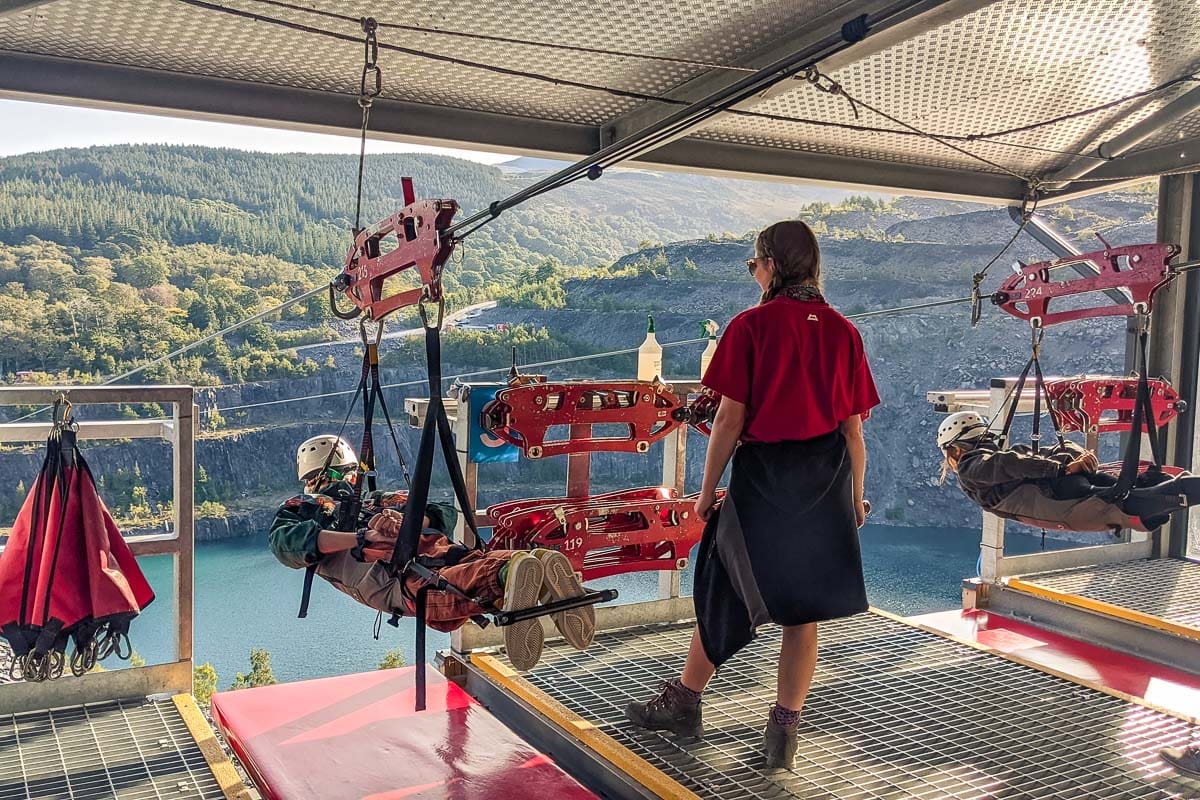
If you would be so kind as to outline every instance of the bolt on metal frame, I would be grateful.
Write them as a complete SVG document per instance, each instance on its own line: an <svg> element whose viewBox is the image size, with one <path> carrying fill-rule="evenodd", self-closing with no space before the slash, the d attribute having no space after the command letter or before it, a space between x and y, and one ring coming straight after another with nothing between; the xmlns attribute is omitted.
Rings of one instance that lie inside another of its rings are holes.
<svg viewBox="0 0 1200 800"><path fill-rule="evenodd" d="M0 406L48 405L64 393L76 407L87 405L155 403L172 407L170 419L80 421L78 439L160 439L172 445L173 467L173 516L171 533L129 538L128 542L135 556L171 555L174 563L173 593L176 611L175 661L60 678L42 683L20 682L0 685L0 715L128 698L192 692L193 663L194 515L194 422L197 414L192 386L94 386L28 387L0 387ZM0 443L43 442L50 431L50 423L0 424Z"/></svg>

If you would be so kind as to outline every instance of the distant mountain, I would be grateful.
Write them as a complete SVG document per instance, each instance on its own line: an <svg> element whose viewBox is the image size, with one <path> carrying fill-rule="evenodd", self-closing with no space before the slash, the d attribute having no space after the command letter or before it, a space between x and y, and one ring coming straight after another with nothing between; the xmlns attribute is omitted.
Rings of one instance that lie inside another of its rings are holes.
<svg viewBox="0 0 1200 800"><path fill-rule="evenodd" d="M532 172L550 172L559 170L567 166L570 162L523 156L497 164L496 167L503 172L509 173Z"/></svg>
<svg viewBox="0 0 1200 800"><path fill-rule="evenodd" d="M28 236L84 249L132 233L175 245L214 244L238 253L272 255L299 264L335 270L344 257L353 220L357 158L342 155L268 154L222 149L170 146L119 146L50 151L0 159L0 243L19 244ZM644 242L667 242L723 232L740 233L795 214L810 201L840 199L848 193L789 184L736 181L676 173L614 170L599 180L574 184L512 209L471 237L462 252L463 262L447 273L449 289L513 280L519 269L549 257L571 267L605 265ZM556 165L542 159L516 159L520 173L441 155L368 155L364 186L364 222L382 219L401 207L400 177L413 176L418 196L452 198L462 204L462 218L537 181L533 166Z"/></svg>

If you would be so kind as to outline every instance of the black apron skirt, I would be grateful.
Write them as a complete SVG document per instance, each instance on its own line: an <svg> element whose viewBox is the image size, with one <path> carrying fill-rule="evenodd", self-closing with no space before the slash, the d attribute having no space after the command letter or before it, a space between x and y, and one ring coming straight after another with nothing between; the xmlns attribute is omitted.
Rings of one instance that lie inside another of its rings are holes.
<svg viewBox="0 0 1200 800"><path fill-rule="evenodd" d="M756 626L771 622L787 627L845 617L868 610L854 505L851 465L844 437L839 430L816 439L769 444L745 443L735 451L729 488L721 507L708 520L698 554L694 588L694 601L699 631L708 658L718 667L754 639Z"/></svg>

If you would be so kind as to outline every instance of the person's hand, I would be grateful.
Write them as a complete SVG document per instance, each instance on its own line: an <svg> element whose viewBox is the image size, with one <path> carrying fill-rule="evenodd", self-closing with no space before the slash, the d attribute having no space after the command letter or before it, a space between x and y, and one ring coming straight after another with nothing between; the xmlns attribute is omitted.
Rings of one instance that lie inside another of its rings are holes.
<svg viewBox="0 0 1200 800"><path fill-rule="evenodd" d="M867 517L870 512L870 505L868 501L864 500L859 500L854 503L855 507L856 521L857 527L860 528L864 525Z"/></svg>
<svg viewBox="0 0 1200 800"><path fill-rule="evenodd" d="M715 493L707 492L701 492L694 505L694 511L698 517L704 520L708 520L711 515L716 502Z"/></svg>
<svg viewBox="0 0 1200 800"><path fill-rule="evenodd" d="M1073 460L1066 466L1065 471L1067 475L1096 472L1099 466L1098 458L1092 452L1088 452Z"/></svg>
<svg viewBox="0 0 1200 800"><path fill-rule="evenodd" d="M365 537L367 541L374 543L388 544L394 547L403 522L403 515L392 509L386 509L374 515L370 520Z"/></svg>

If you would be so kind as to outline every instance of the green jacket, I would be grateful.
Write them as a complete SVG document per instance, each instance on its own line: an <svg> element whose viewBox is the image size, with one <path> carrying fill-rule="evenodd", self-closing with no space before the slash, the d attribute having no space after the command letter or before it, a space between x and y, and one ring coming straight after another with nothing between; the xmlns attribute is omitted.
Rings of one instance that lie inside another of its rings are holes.
<svg viewBox="0 0 1200 800"><path fill-rule="evenodd" d="M352 497L353 488L348 482L339 482L331 485L319 494L301 494L288 499L278 509L270 527L269 540L271 551L282 564L294 569L306 568L323 558L318 548L318 537L321 530L335 530L339 503ZM357 527L363 527L375 513L386 508L403 509L406 499L406 492L364 492L362 500L363 505ZM430 503L425 510L430 522L430 527L448 536L457 524L457 512L451 504Z"/></svg>

